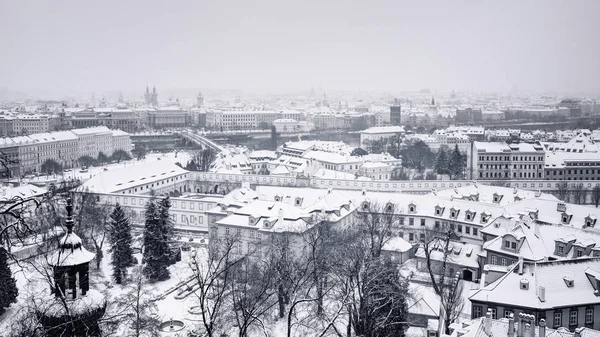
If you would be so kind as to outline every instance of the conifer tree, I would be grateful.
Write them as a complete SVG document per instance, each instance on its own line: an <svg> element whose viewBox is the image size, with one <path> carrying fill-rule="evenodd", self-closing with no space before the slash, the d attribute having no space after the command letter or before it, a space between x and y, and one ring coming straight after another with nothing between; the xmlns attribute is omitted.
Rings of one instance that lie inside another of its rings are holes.
<svg viewBox="0 0 600 337"><path fill-rule="evenodd" d="M9 307L11 303L15 303L18 295L18 289L16 286L16 281L13 277L10 268L8 264L8 256L7 252L4 247L0 247L0 314L1 314Z"/></svg>
<svg viewBox="0 0 600 337"><path fill-rule="evenodd" d="M460 152L457 144L455 144L455 147L450 156L449 164L449 168L450 174L452 179L464 179L464 173L466 165L466 160Z"/></svg>
<svg viewBox="0 0 600 337"><path fill-rule="evenodd" d="M133 257L131 229L129 221L120 205L117 203L114 210L110 216L111 218L109 237L110 242L112 246L111 250L112 254L113 275L117 284L122 283L122 278L125 273L127 267L133 265Z"/></svg>
<svg viewBox="0 0 600 337"><path fill-rule="evenodd" d="M144 245L143 262L145 263L144 270L145 276L152 282L167 280L170 276L167 268L169 256L169 249L165 234L162 229L159 210L153 197L146 206L145 217L144 240Z"/></svg>
<svg viewBox="0 0 600 337"><path fill-rule="evenodd" d="M448 174L448 158L446 150L444 146L441 146L439 150L435 165L435 170L437 174Z"/></svg>
<svg viewBox="0 0 600 337"><path fill-rule="evenodd" d="M167 196L160 201L159 210L159 216L161 229L164 234L165 238L167 242L172 239L173 235L174 229L173 223L169 215L169 210L171 206L171 202L169 196Z"/></svg>

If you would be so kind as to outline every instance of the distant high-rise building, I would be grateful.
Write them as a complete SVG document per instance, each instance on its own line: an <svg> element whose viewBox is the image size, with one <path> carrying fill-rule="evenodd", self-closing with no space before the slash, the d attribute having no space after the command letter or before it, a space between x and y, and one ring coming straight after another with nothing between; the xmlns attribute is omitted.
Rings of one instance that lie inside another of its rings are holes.
<svg viewBox="0 0 600 337"><path fill-rule="evenodd" d="M401 117L401 106L399 101L396 97L396 99L394 99L394 103L390 106L390 121L391 125L401 125L402 120Z"/></svg>
<svg viewBox="0 0 600 337"><path fill-rule="evenodd" d="M148 86L147 85L146 91L144 96L145 102L147 105L158 106L158 95L155 85L151 93Z"/></svg>

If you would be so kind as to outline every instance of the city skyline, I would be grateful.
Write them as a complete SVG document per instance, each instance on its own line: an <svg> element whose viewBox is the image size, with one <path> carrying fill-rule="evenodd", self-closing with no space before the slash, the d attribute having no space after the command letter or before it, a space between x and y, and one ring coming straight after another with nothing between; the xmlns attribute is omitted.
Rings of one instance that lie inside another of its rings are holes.
<svg viewBox="0 0 600 337"><path fill-rule="evenodd" d="M600 3L589 1L570 2L546 1L488 3L463 2L451 4L437 1L416 4L379 1L377 5L353 4L337 1L322 3L282 4L271 0L251 3L181 3L175 6L158 2L126 2L115 6L72 2L68 7L39 2L34 6L13 2L0 3L1 11L9 14L0 22L3 32L0 42L6 47L0 73L0 88L35 95L58 96L122 91L142 94L145 86L154 84L166 94L179 88L232 89L259 92L278 92L308 90L312 87L343 91L357 90L397 92L429 88L433 91L514 92L596 93L600 91L600 65L597 45L593 43L593 13L600 9Z"/></svg>

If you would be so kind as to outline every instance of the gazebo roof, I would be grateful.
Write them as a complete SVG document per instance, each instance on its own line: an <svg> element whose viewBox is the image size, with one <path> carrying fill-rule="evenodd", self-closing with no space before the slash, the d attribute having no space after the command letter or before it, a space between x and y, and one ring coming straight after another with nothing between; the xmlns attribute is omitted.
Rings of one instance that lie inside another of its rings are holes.
<svg viewBox="0 0 600 337"><path fill-rule="evenodd" d="M75 266L89 263L95 256L95 254L89 251L84 247L83 247L81 238L72 232L73 223L72 212L73 208L72 201L69 197L66 208L68 214L65 223L67 229L67 233L59 242L58 250L50 257L49 264L55 267L62 267Z"/></svg>

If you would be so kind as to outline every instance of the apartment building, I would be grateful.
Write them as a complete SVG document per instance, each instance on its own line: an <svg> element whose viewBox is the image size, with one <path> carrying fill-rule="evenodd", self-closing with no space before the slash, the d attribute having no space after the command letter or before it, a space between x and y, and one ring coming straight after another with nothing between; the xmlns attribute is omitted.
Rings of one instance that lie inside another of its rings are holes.
<svg viewBox="0 0 600 337"><path fill-rule="evenodd" d="M35 133L53 132L60 124L60 120L58 116L45 114L18 114L14 114L0 115L0 136L8 136L25 135Z"/></svg>
<svg viewBox="0 0 600 337"><path fill-rule="evenodd" d="M96 127L70 130L80 139L78 143L79 147L78 152L81 157L86 156L94 158L98 156L99 152L102 152L108 156L112 154L112 134L111 130L104 126L102 127Z"/></svg>
<svg viewBox="0 0 600 337"><path fill-rule="evenodd" d="M79 138L76 133L69 131L60 131L58 132L33 134L28 137L37 143L36 162L37 164L41 165L48 160L54 160L64 167L69 168L74 167L79 156Z"/></svg>
<svg viewBox="0 0 600 337"><path fill-rule="evenodd" d="M21 176L33 172L39 172L43 163L50 159L54 160L66 168L77 166L76 162L80 157L87 156L96 158L100 152L109 157L115 150L122 150L131 153L131 141L128 133L118 130L111 130L104 126L91 128L45 133L39 133L26 136L22 136L0 139L0 149L8 156L16 157L16 161L9 170L11 176Z"/></svg>
<svg viewBox="0 0 600 337"><path fill-rule="evenodd" d="M243 110L241 111L206 111L206 126L226 130L245 130L254 129L262 123L266 123L268 125L273 125L274 120L283 119L291 119L298 121L305 120L302 112L290 110L278 111L253 111Z"/></svg>
<svg viewBox="0 0 600 337"><path fill-rule="evenodd" d="M545 179L550 180L600 180L600 152L566 152L558 151L556 152L550 152L546 153L545 162Z"/></svg>
<svg viewBox="0 0 600 337"><path fill-rule="evenodd" d="M492 319L507 318L521 314L532 315L532 323L539 322L543 319L548 326L555 329L566 328L572 331L581 327L600 329L600 258L579 258L581 259L533 263L519 262L508 268L501 269L497 268L493 271L488 271L482 279L487 285L483 286L469 297L472 308L471 312L472 318L479 318L489 311Z"/></svg>
<svg viewBox="0 0 600 337"><path fill-rule="evenodd" d="M531 144L527 143L509 144L501 142L474 142L472 149L472 161L473 179L482 180L499 180L522 179L544 179L544 172L545 152L543 147L538 143Z"/></svg>

